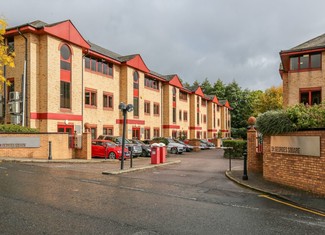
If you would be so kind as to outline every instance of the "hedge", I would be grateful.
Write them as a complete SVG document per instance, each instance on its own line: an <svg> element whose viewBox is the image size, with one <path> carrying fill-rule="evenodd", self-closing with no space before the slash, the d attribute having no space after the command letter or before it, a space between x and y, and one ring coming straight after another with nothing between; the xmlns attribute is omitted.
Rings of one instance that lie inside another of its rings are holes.
<svg viewBox="0 0 325 235"><path fill-rule="evenodd" d="M243 140L223 140L222 146L225 147L232 147L232 149L224 149L224 157L227 158L231 157L232 158L241 158L243 155L244 150L248 149L247 148L247 141Z"/></svg>
<svg viewBox="0 0 325 235"><path fill-rule="evenodd" d="M19 125L7 124L2 124L4 125L0 125L0 133L38 133L39 131L39 130L34 128L24 127Z"/></svg>

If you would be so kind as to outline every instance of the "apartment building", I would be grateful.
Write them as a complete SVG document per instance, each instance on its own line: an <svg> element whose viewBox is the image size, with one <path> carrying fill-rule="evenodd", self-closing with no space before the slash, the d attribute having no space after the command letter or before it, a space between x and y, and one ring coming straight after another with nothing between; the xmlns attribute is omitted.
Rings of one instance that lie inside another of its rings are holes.
<svg viewBox="0 0 325 235"><path fill-rule="evenodd" d="M127 114L126 125L126 138L149 139L161 136L169 137L204 138L213 138L217 132L222 130L222 109L231 110L230 106L222 105L216 97L207 97L199 86L194 92L183 86L178 75L162 75L149 69L140 54L128 55L121 55L85 40L70 20L52 24L36 21L8 29L5 36L10 50L15 51L15 68L5 68L5 76L11 81L12 85L4 90L2 96L2 102L5 112L2 112L2 122L20 124L38 129L42 132L59 132L80 133L85 131L85 126L90 130L93 139L102 134L115 135L122 135L123 125L123 116L119 108L120 102L134 105L134 111ZM20 103L24 105L12 106Z"/></svg>
<svg viewBox="0 0 325 235"><path fill-rule="evenodd" d="M325 85L325 74L322 68L325 62L325 34L323 34L288 50L281 50L280 55L281 59L280 74L283 81L283 103L285 107L301 103L312 105L321 103L324 99Z"/></svg>

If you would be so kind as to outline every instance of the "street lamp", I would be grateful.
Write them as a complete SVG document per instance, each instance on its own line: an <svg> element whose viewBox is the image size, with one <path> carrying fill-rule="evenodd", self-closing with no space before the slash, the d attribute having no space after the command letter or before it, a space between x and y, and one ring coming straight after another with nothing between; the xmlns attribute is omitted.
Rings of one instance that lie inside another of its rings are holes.
<svg viewBox="0 0 325 235"><path fill-rule="evenodd" d="M126 122L126 118L127 112L129 112L133 111L133 106L134 105L130 104L127 105L122 102L119 105L119 109L122 111L123 115L123 127L122 144L122 148L121 165L121 170L123 170L124 164L124 160L125 154L124 150L125 146L125 134Z"/></svg>

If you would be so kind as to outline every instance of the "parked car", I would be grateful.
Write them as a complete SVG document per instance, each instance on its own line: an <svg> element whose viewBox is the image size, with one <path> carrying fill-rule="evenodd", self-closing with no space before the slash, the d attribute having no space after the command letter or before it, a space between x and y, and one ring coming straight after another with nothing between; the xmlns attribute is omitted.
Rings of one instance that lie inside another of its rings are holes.
<svg viewBox="0 0 325 235"><path fill-rule="evenodd" d="M174 139L174 141L180 144L184 145L185 149L186 152L190 152L193 151L194 147L194 146L187 144L180 140Z"/></svg>
<svg viewBox="0 0 325 235"><path fill-rule="evenodd" d="M94 139L96 140L92 140L92 157L102 157L112 159L121 159L122 155L122 147L115 144L115 143L108 140L102 140ZM128 148L125 148L124 153L125 158L128 158L130 155Z"/></svg>
<svg viewBox="0 0 325 235"><path fill-rule="evenodd" d="M141 145L135 144L134 144L127 139L125 139L125 146L129 148L132 152L132 156L135 157L141 156L142 152L142 148ZM100 139L105 140L109 140L117 144L118 145L122 145L122 137L116 136L105 135L101 135L97 138Z"/></svg>
<svg viewBox="0 0 325 235"><path fill-rule="evenodd" d="M174 141L172 138L158 137L153 139L153 142L158 143L164 143L167 147L167 151L173 154L181 154L186 151L185 146L181 144Z"/></svg>
<svg viewBox="0 0 325 235"><path fill-rule="evenodd" d="M208 145L200 141L200 149L205 150L209 149Z"/></svg>
<svg viewBox="0 0 325 235"><path fill-rule="evenodd" d="M141 146L142 148L142 152L141 156L146 157L150 157L151 155L151 149L150 144L145 144L143 141L139 140L132 139L128 141L132 142L133 144L137 144Z"/></svg>
<svg viewBox="0 0 325 235"><path fill-rule="evenodd" d="M213 143L208 141L204 139L201 139L200 142L208 146L208 150L209 149L215 148L215 144L213 144Z"/></svg>

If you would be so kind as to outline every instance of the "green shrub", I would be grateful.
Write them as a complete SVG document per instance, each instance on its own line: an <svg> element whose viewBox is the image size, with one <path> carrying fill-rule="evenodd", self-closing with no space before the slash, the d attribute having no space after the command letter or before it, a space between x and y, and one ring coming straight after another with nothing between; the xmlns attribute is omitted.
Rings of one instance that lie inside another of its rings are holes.
<svg viewBox="0 0 325 235"><path fill-rule="evenodd" d="M243 156L243 151L247 149L247 141L243 140L223 140L223 147L232 147L232 149L225 149L224 152L224 157L229 158L229 157L234 158L239 158Z"/></svg>
<svg viewBox="0 0 325 235"><path fill-rule="evenodd" d="M38 130L33 128L25 127L19 125L7 124L3 124L5 125L0 125L0 133L36 133L40 132Z"/></svg>
<svg viewBox="0 0 325 235"><path fill-rule="evenodd" d="M316 128L325 127L325 109L324 105L320 104L321 105L306 106L302 104L300 104L287 108L286 113L287 113L289 118L295 125L297 129Z"/></svg>
<svg viewBox="0 0 325 235"><path fill-rule="evenodd" d="M234 138L243 139L247 139L247 128L243 127L241 128L231 128L231 136Z"/></svg>
<svg viewBox="0 0 325 235"><path fill-rule="evenodd" d="M258 116L256 120L256 126L259 132L263 134L264 135L276 135L282 133L296 131L297 127L290 119L288 114L284 111L268 111Z"/></svg>

